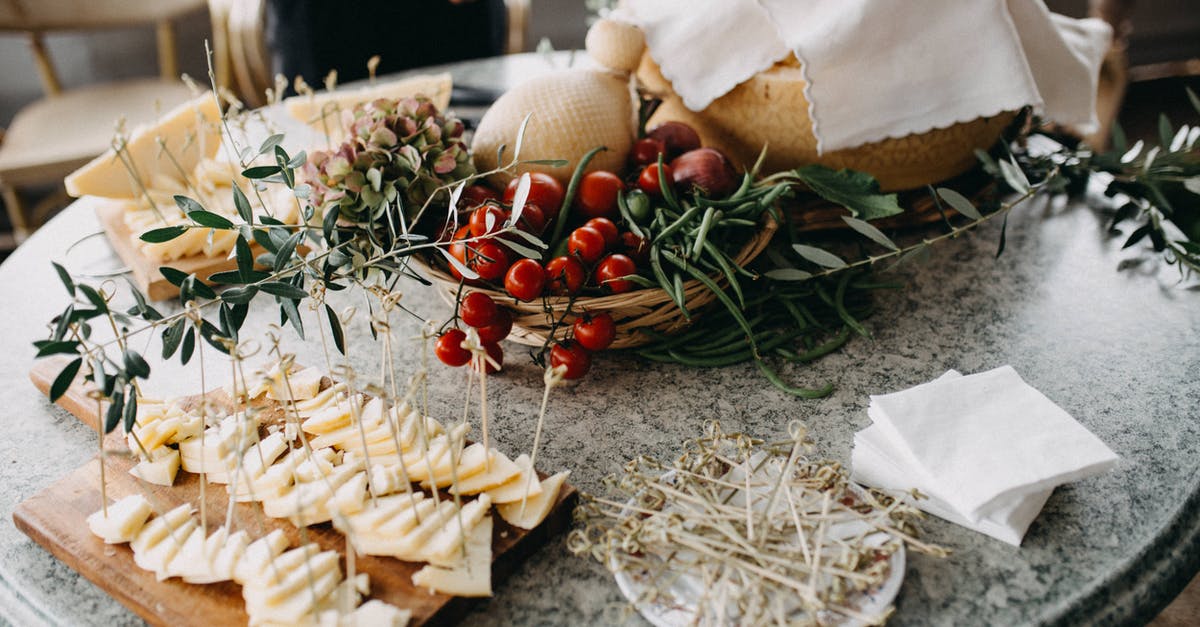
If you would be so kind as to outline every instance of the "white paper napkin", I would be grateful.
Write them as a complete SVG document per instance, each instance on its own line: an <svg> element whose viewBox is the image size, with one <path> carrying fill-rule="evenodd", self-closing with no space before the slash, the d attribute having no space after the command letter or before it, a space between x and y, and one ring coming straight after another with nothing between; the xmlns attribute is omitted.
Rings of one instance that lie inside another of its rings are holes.
<svg viewBox="0 0 1200 627"><path fill-rule="evenodd" d="M645 32L649 51L687 107L697 111L791 51L802 61L808 83L806 91L819 153L944 127L1032 104L1054 121L1089 132L1096 127L1095 98L1099 67L1111 39L1111 28L1099 19L1076 20L1051 14L1040 0L816 0L627 0L614 16L640 26Z"/></svg>
<svg viewBox="0 0 1200 627"><path fill-rule="evenodd" d="M1009 365L986 372L964 377L953 371L936 380L901 392L872 397L868 413L874 424L856 434L852 462L852 478L866 485L893 490L917 489L931 498L917 503L922 510L1018 546L1023 535L1057 485L1093 476L1112 467L1119 459L1107 446L1045 396L1024 382Z"/></svg>

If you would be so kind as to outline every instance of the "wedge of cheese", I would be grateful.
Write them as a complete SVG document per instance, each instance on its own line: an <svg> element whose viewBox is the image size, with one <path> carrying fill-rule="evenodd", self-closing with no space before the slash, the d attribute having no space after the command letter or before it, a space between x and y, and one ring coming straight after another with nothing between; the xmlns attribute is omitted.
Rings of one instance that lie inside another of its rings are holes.
<svg viewBox="0 0 1200 627"><path fill-rule="evenodd" d="M309 399L295 401L290 408L304 420L324 410L345 398L347 388L344 383L337 383L321 391L315 396Z"/></svg>
<svg viewBox="0 0 1200 627"><path fill-rule="evenodd" d="M152 512L152 508L146 499L140 494L133 494L107 506L107 516L103 508L90 515L86 519L90 530L109 544L123 543L132 541L142 529Z"/></svg>
<svg viewBox="0 0 1200 627"><path fill-rule="evenodd" d="M160 518L154 518L131 544L134 551L135 563L142 569L152 571L160 581L171 576L170 564L177 553L184 547L192 533L198 530L197 522L191 514L190 505L183 505ZM163 522L161 528L155 528L155 522ZM182 513L173 516L177 511Z"/></svg>
<svg viewBox="0 0 1200 627"><path fill-rule="evenodd" d="M284 106L292 117L322 133L328 132L332 141L341 141L344 133L341 112L352 110L356 105L378 99L397 99L420 95L427 97L442 111L446 111L450 101L452 82L449 72L431 75L423 75L381 83L361 88L294 96L284 100Z"/></svg>
<svg viewBox="0 0 1200 627"><path fill-rule="evenodd" d="M182 575L185 582L197 584L206 584L232 580L235 567L247 550L249 543L249 537L245 531L238 531L230 535L225 528L221 527L209 536L206 542L204 556L207 561L207 572L203 573L198 572Z"/></svg>
<svg viewBox="0 0 1200 627"><path fill-rule="evenodd" d="M533 529L545 519L557 501L562 486L569 476L570 471L565 471L554 475L542 481L542 492L535 497L531 496L523 502L520 500L496 506L496 509L502 518L514 526L524 529Z"/></svg>
<svg viewBox="0 0 1200 627"><path fill-rule="evenodd" d="M134 175L147 184L160 177L171 179L181 178L178 170L164 151L169 151L184 172L192 172L200 160L215 155L221 143L220 112L213 94L204 94L169 111L155 125L135 128L126 141L121 156L112 148L66 177L64 181L67 192L74 197L89 195L113 198L134 198L141 194L140 188L133 180ZM132 166L136 173L131 173L128 166Z"/></svg>
<svg viewBox="0 0 1200 627"><path fill-rule="evenodd" d="M238 502L248 502L262 499L253 488L275 461L289 449L283 433L277 432L269 435L257 444L249 448L243 456L242 466L240 474L235 467L226 469L233 477L226 488Z"/></svg>
<svg viewBox="0 0 1200 627"><path fill-rule="evenodd" d="M454 485L444 476L438 483L439 488L447 487L451 493L470 495L478 494L500 486L521 474L521 468L494 448L487 452L486 461L484 458L482 444L476 443L464 449L456 474L458 482Z"/></svg>
<svg viewBox="0 0 1200 627"><path fill-rule="evenodd" d="M233 570L233 581L246 586L248 582L260 580L275 558L283 554L288 545L288 541L282 530L276 529L265 536L254 541L247 546L240 559L236 561Z"/></svg>
<svg viewBox="0 0 1200 627"><path fill-rule="evenodd" d="M443 527L433 534L420 549L420 558L424 561L441 566L452 567L462 559L465 545L475 529L490 512L492 503L486 494L477 499L463 505L457 513L451 516Z"/></svg>
<svg viewBox="0 0 1200 627"><path fill-rule="evenodd" d="M533 497L542 494L541 482L533 469L529 455L523 454L513 461L521 472L503 484L487 490L487 493L494 503L499 504L520 501L528 496Z"/></svg>
<svg viewBox="0 0 1200 627"><path fill-rule="evenodd" d="M451 568L429 565L413 574L413 585L426 588L433 592L472 597L492 596L491 577L492 555L491 547L493 526L492 516L487 516L474 529L468 542L462 559Z"/></svg>
<svg viewBox="0 0 1200 627"><path fill-rule="evenodd" d="M138 463L129 471L131 475L152 484L164 486L172 486L181 464L181 457L178 450L170 448L157 448L152 451L153 460L145 460Z"/></svg>
<svg viewBox="0 0 1200 627"><path fill-rule="evenodd" d="M288 373L286 377L280 374L273 378L266 391L267 398L274 400L295 401L313 399L319 394L322 380L324 376L322 372L315 368L310 367L297 371Z"/></svg>

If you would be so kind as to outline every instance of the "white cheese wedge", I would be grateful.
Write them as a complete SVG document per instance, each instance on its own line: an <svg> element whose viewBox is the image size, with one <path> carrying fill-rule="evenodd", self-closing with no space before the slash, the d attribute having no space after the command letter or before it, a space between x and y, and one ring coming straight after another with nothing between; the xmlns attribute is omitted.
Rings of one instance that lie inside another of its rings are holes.
<svg viewBox="0 0 1200 627"><path fill-rule="evenodd" d="M344 398L339 398L320 408L313 411L302 423L302 429L307 433L315 435L322 435L331 433L349 426L351 422L351 412L349 400Z"/></svg>
<svg viewBox="0 0 1200 627"><path fill-rule="evenodd" d="M89 528L93 533L109 544L123 543L132 541L142 529L152 512L149 502L141 494L133 494L111 504L107 508L107 517L104 509L99 510L86 518Z"/></svg>
<svg viewBox="0 0 1200 627"><path fill-rule="evenodd" d="M516 501L500 505L496 508L502 518L514 526L524 529L533 529L545 519L557 501L561 487L569 476L570 471L565 471L554 475L542 481L543 492L535 497L531 496L525 502L523 507L522 501Z"/></svg>
<svg viewBox="0 0 1200 627"><path fill-rule="evenodd" d="M521 474L521 468L504 455L494 448L489 451L485 463L482 444L476 443L464 450L457 472L458 483L453 485L443 477L438 483L438 487L449 487L449 492L467 495L478 494L501 485Z"/></svg>
<svg viewBox="0 0 1200 627"><path fill-rule="evenodd" d="M430 538L442 528L459 510L458 506L451 500L443 500L434 513L423 518L420 523L414 529L395 538L390 555L399 559L410 561L423 561L423 548ZM387 524L380 528L380 533L390 535Z"/></svg>
<svg viewBox="0 0 1200 627"><path fill-rule="evenodd" d="M338 383L328 387L309 399L295 401L290 408L302 418L306 419L327 408L333 406L345 398L346 387L345 383Z"/></svg>
<svg viewBox="0 0 1200 627"><path fill-rule="evenodd" d="M238 562L249 546L249 537L245 531L238 531L231 535L222 527L210 535L206 543L205 552L210 565L206 576L194 575L183 575L184 582L197 584L206 584L232 580L235 568Z"/></svg>
<svg viewBox="0 0 1200 627"><path fill-rule="evenodd" d="M302 565L315 555L321 552L319 546L314 543L308 543L282 553L266 561L265 567L255 576L248 579L241 584L248 588L264 589L278 584L294 570Z"/></svg>
<svg viewBox="0 0 1200 627"><path fill-rule="evenodd" d="M233 578L235 582L244 585L248 582L260 580L272 561L284 552L288 545L288 541L282 530L276 529L265 536L251 543L247 546L240 559L236 561L233 572Z"/></svg>
<svg viewBox="0 0 1200 627"><path fill-rule="evenodd" d="M227 488L238 502L248 502L264 498L254 489L257 483L276 460L289 449L283 433L277 432L271 434L264 438L256 445L247 450L243 457L241 476L234 477ZM229 471L234 472L235 468Z"/></svg>
<svg viewBox="0 0 1200 627"><path fill-rule="evenodd" d="M193 517L189 516L182 524L172 529L157 543L139 551L135 549L134 554L135 563L142 569L154 572L157 579L161 581L171 576L169 566L173 558L183 547L193 532L199 533L197 522Z"/></svg>
<svg viewBox="0 0 1200 627"><path fill-rule="evenodd" d="M393 99L422 95L430 99L439 110L444 112L449 105L452 83L449 72L430 75L421 75L398 80L379 83L361 88L319 93L297 95L284 100L284 106L293 118L323 133L330 133L330 140L337 141L344 135L341 112L351 110L358 104L382 98Z"/></svg>
<svg viewBox="0 0 1200 627"><path fill-rule="evenodd" d="M458 513L451 516L444 526L428 539L421 549L421 558L431 564L443 566L452 566L462 558L465 544L472 534L475 527L490 513L491 500L484 494L477 499L462 506Z"/></svg>
<svg viewBox="0 0 1200 627"><path fill-rule="evenodd" d="M307 586L310 581L318 579L330 572L338 572L339 554L335 551L325 551L311 556L305 563L285 574L279 582L263 590L261 601L268 606L277 605L298 590Z"/></svg>
<svg viewBox="0 0 1200 627"><path fill-rule="evenodd" d="M343 617L339 623L334 623L339 627L405 627L411 621L411 610L401 609L377 599L371 599L357 608L348 616Z"/></svg>
<svg viewBox="0 0 1200 627"><path fill-rule="evenodd" d="M214 155L220 146L221 141L219 121L220 115L215 98L210 92L169 110L155 125L135 128L125 144L123 157L135 167L142 180L148 182L159 176L178 178L178 172L170 159L164 154L160 142L166 147L185 172L191 172L202 159ZM90 195L114 198L135 198L141 190L132 180L128 170L114 150L110 149L66 177L64 183L68 194L75 197Z"/></svg>
<svg viewBox="0 0 1200 627"><path fill-rule="evenodd" d="M320 391L320 385L324 374L316 368L309 367L302 370L287 373L286 378L281 375L275 376L266 390L267 398L274 400L293 401L312 399L317 396ZM237 231L231 231L236 238Z"/></svg>
<svg viewBox="0 0 1200 627"><path fill-rule="evenodd" d="M367 475L366 471L361 471L337 488L334 494L332 505L337 512L344 515L352 514L362 510L368 494Z"/></svg>
<svg viewBox="0 0 1200 627"><path fill-rule="evenodd" d="M492 556L491 547L493 522L491 516L487 516L473 531L467 545L464 559L453 568L446 568L430 565L413 574L413 585L426 588L431 591L460 596L474 597L491 596L491 570Z"/></svg>
<svg viewBox="0 0 1200 627"><path fill-rule="evenodd" d="M508 503L522 500L528 496L533 497L542 493L541 483L536 473L533 469L529 455L523 454L513 461L522 470L519 474L500 486L487 490L487 493L495 504Z"/></svg>
<svg viewBox="0 0 1200 627"><path fill-rule="evenodd" d="M423 493L415 492L411 494L398 494L380 497L366 503L363 509L358 512L350 514L334 519L333 524L336 529L347 535L372 532L382 525L394 519L403 512L419 506L424 502L428 502L429 512L434 507L433 500L428 498Z"/></svg>
<svg viewBox="0 0 1200 627"><path fill-rule="evenodd" d="M243 587L243 595L246 600L246 610L250 617L250 625L261 625L269 622L274 623L292 625L300 623L318 607L323 604L337 587L341 577L340 572L332 571L321 576L277 604L269 605L261 603L253 588Z"/></svg>
<svg viewBox="0 0 1200 627"><path fill-rule="evenodd" d="M175 577L198 576L203 577L211 575L211 560L206 551L207 545L207 539L203 531L198 524L192 528L187 538L182 544L163 570L165 575L169 577ZM219 531L223 531L222 527Z"/></svg>
<svg viewBox="0 0 1200 627"><path fill-rule="evenodd" d="M181 464L181 457L178 449L160 448L150 453L156 457L152 462L148 460L139 462L129 471L131 475L152 484L164 486L172 486Z"/></svg>
<svg viewBox="0 0 1200 627"><path fill-rule="evenodd" d="M131 548L136 552L143 551L160 542L172 530L180 526L191 517L193 510L189 504L183 504L160 516L157 516L144 526L130 544Z"/></svg>

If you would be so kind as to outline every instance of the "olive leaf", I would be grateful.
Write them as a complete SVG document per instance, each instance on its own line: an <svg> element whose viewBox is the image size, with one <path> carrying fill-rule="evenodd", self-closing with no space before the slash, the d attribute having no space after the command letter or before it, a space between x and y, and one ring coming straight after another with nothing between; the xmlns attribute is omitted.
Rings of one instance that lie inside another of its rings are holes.
<svg viewBox="0 0 1200 627"><path fill-rule="evenodd" d="M161 243L173 240L185 233L187 230L187 226L175 225L148 230L139 236L140 240L150 243Z"/></svg>
<svg viewBox="0 0 1200 627"><path fill-rule="evenodd" d="M878 181L870 174L845 169L837 170L818 165L809 165L796 169L792 173L815 193L826 200L845 207L851 211L852 216L864 220L870 220L902 214L904 209L898 204L897 194L880 194Z"/></svg>
<svg viewBox="0 0 1200 627"><path fill-rule="evenodd" d="M936 189L938 196L960 213L974 220L981 220L982 216L970 200L958 192L948 188L941 187ZM1001 168L1007 162L1001 161Z"/></svg>
<svg viewBox="0 0 1200 627"><path fill-rule="evenodd" d="M833 269L842 268L847 265L845 261L839 257L829 252L822 249L807 245L799 244L794 244L793 249L803 258L817 265L827 268Z"/></svg>
<svg viewBox="0 0 1200 627"><path fill-rule="evenodd" d="M343 330L339 318L332 308L326 303L324 307L327 316L332 338L337 349L342 355L345 355L345 343Z"/></svg>
<svg viewBox="0 0 1200 627"><path fill-rule="evenodd" d="M49 392L49 398L51 402L55 402L63 396L74 380L79 371L82 364L82 358L76 358L70 362L61 370L52 383Z"/></svg>
<svg viewBox="0 0 1200 627"><path fill-rule="evenodd" d="M842 220L855 231L884 247L894 251L900 250L898 246L878 229L869 223L859 219L847 216L842 216Z"/></svg>

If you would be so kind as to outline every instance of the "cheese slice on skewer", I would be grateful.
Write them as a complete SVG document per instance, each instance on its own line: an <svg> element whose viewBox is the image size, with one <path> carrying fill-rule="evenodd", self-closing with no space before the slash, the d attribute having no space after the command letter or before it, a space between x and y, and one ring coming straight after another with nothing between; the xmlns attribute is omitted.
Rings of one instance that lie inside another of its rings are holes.
<svg viewBox="0 0 1200 627"><path fill-rule="evenodd" d="M183 504L160 516L157 516L144 526L134 539L129 543L135 553L145 550L158 543L174 529L180 526L191 517L193 510L189 504Z"/></svg>
<svg viewBox="0 0 1200 627"><path fill-rule="evenodd" d="M152 452L153 460L143 460L130 469L129 473L133 476L152 484L164 486L172 486L181 464L181 457L178 450L169 448L159 448Z"/></svg>
<svg viewBox="0 0 1200 627"><path fill-rule="evenodd" d="M415 586L427 588L433 592L472 597L491 596L491 577L492 555L491 549L493 526L492 516L486 516L473 530L466 546L465 555L453 568L446 568L430 565L413 574L412 581Z"/></svg>
<svg viewBox="0 0 1200 627"><path fill-rule="evenodd" d="M232 580L235 567L247 550L249 543L249 537L245 531L238 531L230 535L225 528L221 527L209 536L206 542L205 551L209 564L208 573L204 575L183 575L184 582L198 584L206 584Z"/></svg>
<svg viewBox="0 0 1200 627"><path fill-rule="evenodd" d="M87 517L87 522L91 531L109 544L125 543L133 540L141 530L153 511L149 503L141 494L133 494L109 505L107 509L107 517L103 508Z"/></svg>
<svg viewBox="0 0 1200 627"><path fill-rule="evenodd" d="M310 399L298 400L291 404L289 414L293 411L303 419L308 418L344 399L347 387L344 383L337 383L326 388Z"/></svg>
<svg viewBox="0 0 1200 627"><path fill-rule="evenodd" d="M282 530L276 529L267 535L249 544L241 557L234 566L233 578L235 582L244 585L248 582L259 580L274 559L285 551L288 545L288 541Z"/></svg>
<svg viewBox="0 0 1200 627"><path fill-rule="evenodd" d="M157 543L145 547L140 550L135 548L134 553L135 562L140 568L154 572L158 580L164 580L171 576L169 565L177 553L186 545L187 541L193 532L200 533L196 520L189 513L188 517L180 524L164 533Z"/></svg>
<svg viewBox="0 0 1200 627"><path fill-rule="evenodd" d="M453 518L459 511L458 507L452 500L443 500L434 513L422 519L420 523L412 530L396 537L390 556L407 561L422 561L423 547L430 538ZM388 527L384 526L381 531Z"/></svg>
<svg viewBox="0 0 1200 627"><path fill-rule="evenodd" d="M514 526L524 529L533 529L543 521L557 502L560 490L571 471L565 471L554 475L542 481L542 493L535 497L531 495L524 503L520 500L500 505L496 508L502 518Z"/></svg>
<svg viewBox="0 0 1200 627"><path fill-rule="evenodd" d="M519 501L525 498L540 495L542 491L541 482L536 473L533 469L529 455L523 454L513 461L521 470L520 474L501 485L486 491L494 503L498 504Z"/></svg>
<svg viewBox="0 0 1200 627"><path fill-rule="evenodd" d="M136 198L141 192L123 161L128 159L148 188L156 177L165 177L173 181L180 176L173 162L163 153L162 142L184 172L192 172L200 161L215 154L221 143L220 116L215 97L209 92L168 111L156 125L135 128L126 142L120 157L115 150L110 149L66 177L64 183L68 194L74 197L89 195L113 198Z"/></svg>
<svg viewBox="0 0 1200 627"><path fill-rule="evenodd" d="M266 391L267 398L272 400L293 401L307 400L314 398L319 394L321 382L324 376L322 372L316 368L309 367L298 371L288 373L285 378L280 372L274 376Z"/></svg>
<svg viewBox="0 0 1200 627"><path fill-rule="evenodd" d="M475 527L490 513L491 502L487 495L482 495L480 498L466 504L454 515L421 547L421 559L435 565L452 566L462 559L462 552Z"/></svg>
<svg viewBox="0 0 1200 627"><path fill-rule="evenodd" d="M489 451L488 462L480 463L476 466L464 468L468 461L476 462L476 460L469 458L467 452L476 447L482 452L482 444L475 444L465 450L458 471L458 483L452 485L443 478L438 487L444 487L448 486L451 493L470 495L478 494L502 485L521 474L521 468L507 457L494 448Z"/></svg>

